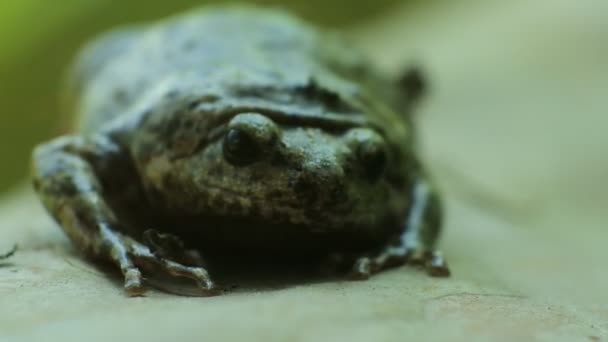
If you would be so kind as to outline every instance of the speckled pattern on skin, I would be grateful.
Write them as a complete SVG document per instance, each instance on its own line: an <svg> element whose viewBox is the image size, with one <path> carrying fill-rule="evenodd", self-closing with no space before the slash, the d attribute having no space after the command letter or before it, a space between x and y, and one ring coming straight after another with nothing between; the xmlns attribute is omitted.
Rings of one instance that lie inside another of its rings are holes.
<svg viewBox="0 0 608 342"><path fill-rule="evenodd" d="M90 255L114 262L123 272L128 295L141 295L144 291L144 275L161 271L195 280L202 296L221 293L207 272L200 255L184 248L183 238L203 255L213 252L283 255L341 255L355 279L365 278L385 268L414 260L424 263L431 275L446 276L450 274L436 246L441 224L440 202L415 154L411 113L425 86L419 71L413 67L401 77L387 79L374 70L365 59L336 34L321 33L283 12L241 8L202 9L149 26L135 27L110 33L86 48L77 62L71 87L72 105L80 120L77 132L42 145L34 151L34 185L44 205L77 246Z"/></svg>

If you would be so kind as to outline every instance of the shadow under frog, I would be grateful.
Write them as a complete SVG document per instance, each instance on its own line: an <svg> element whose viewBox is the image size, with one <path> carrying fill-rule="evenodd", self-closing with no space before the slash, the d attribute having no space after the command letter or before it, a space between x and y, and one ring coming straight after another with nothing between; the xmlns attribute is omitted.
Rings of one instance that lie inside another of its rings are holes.
<svg viewBox="0 0 608 342"><path fill-rule="evenodd" d="M72 109L80 119L76 132L39 146L33 153L34 185L43 204L75 244L87 255L111 262L121 270L128 295L144 294L146 283L168 290L175 278L195 281L198 295L214 295L221 292L214 279L228 269L248 269L260 275L266 264L275 270L332 259L353 278L364 279L381 270L417 259L432 276L449 276L449 270L436 246L441 228L441 203L415 152L415 133L411 111L424 91L424 80L417 69L411 69L397 80L382 76L351 46L335 34L322 33L283 12L235 7L198 10L157 23L113 32L90 45L77 61L70 88Z"/></svg>

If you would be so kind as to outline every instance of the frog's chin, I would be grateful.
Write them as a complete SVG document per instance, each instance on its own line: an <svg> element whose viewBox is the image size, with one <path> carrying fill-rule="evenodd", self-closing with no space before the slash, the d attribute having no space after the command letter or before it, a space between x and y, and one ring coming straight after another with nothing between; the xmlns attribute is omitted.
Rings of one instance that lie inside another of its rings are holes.
<svg viewBox="0 0 608 342"><path fill-rule="evenodd" d="M308 210L300 208L286 207L274 207L271 209L263 209L257 210L248 215L229 215L216 216L216 219L230 223L254 226L270 226L274 229L307 231L312 233L319 232L339 231L353 227L363 225L367 226L373 224L373 220L370 220L369 213L367 213L366 217L353 211L343 212L334 211Z"/></svg>
<svg viewBox="0 0 608 342"><path fill-rule="evenodd" d="M223 220L229 221L234 219L258 225L271 225L286 230L301 230L313 233L316 232L324 233L322 232L341 231L351 229L361 226L375 226L381 219L378 214L383 214L360 208L360 210L353 204L344 202L337 206L320 206L310 207L294 205L285 205L285 203L281 203L261 205L241 215L229 212L223 215Z"/></svg>
<svg viewBox="0 0 608 342"><path fill-rule="evenodd" d="M355 199L345 196L337 200L331 200L321 196L313 201L300 200L297 196L290 194L281 197L262 194L255 195L226 190L211 192L212 187L206 187L207 193L201 196L180 198L167 209L161 201L159 208L173 220L182 221L181 218L195 226L211 221L213 225L232 226L242 225L246 230L250 226L262 226L269 225L274 229L313 232L324 232L354 230L366 230L382 224L389 218L399 216L391 206L383 205L387 201L366 199L361 196Z"/></svg>
<svg viewBox="0 0 608 342"><path fill-rule="evenodd" d="M351 222L347 224L339 220L334 221L294 223L286 219L267 220L258 216L245 216L241 217L212 215L187 218L181 216L180 221L173 223L172 231L180 236L187 237L186 243L200 245L201 250L220 253L229 252L239 255L247 251L276 253L295 252L317 252L364 249L384 241L393 234L398 227L388 222L380 222L371 225Z"/></svg>
<svg viewBox="0 0 608 342"><path fill-rule="evenodd" d="M268 203L264 205L256 205L249 207L225 205L207 208L203 211L191 213L173 211L169 218L169 222L172 226L189 227L188 229L220 229L224 231L256 231L261 234L292 231L297 232L304 232L310 234L323 234L336 232L353 231L382 230L381 226L391 225L390 218L395 216L388 212L378 212L342 203L340 208L311 208L285 205L285 203L273 205Z"/></svg>

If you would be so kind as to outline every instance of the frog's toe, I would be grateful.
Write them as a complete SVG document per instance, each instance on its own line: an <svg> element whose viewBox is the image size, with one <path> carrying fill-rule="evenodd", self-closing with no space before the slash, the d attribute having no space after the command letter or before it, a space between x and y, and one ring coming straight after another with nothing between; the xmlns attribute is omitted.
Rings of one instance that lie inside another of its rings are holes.
<svg viewBox="0 0 608 342"><path fill-rule="evenodd" d="M366 280L370 278L372 274L371 260L367 257L361 257L355 261L355 262L349 275L349 278L353 280Z"/></svg>
<svg viewBox="0 0 608 342"><path fill-rule="evenodd" d="M140 267L146 275L147 281L160 289L181 294L204 296L213 296L221 294L221 290L218 289L205 269L201 267L185 265L172 260L168 257L160 256L152 252L144 245L135 242L132 249L131 254L134 263ZM156 274L159 269L165 272L172 277L179 277L193 280L197 286L197 291L187 290L181 291L171 284L171 279L167 280L157 281L160 277ZM138 285L135 283L134 291L137 292ZM128 294L131 291L127 290Z"/></svg>
<svg viewBox="0 0 608 342"><path fill-rule="evenodd" d="M440 251L431 251L424 254L424 265L427 272L430 276L435 277L448 277L452 274L443 255Z"/></svg>
<svg viewBox="0 0 608 342"><path fill-rule="evenodd" d="M206 269L199 267L186 266L164 258L157 258L159 265L172 276L188 278L194 280L201 291L200 295L205 296L211 296L218 295L222 292L216 286L209 275Z"/></svg>
<svg viewBox="0 0 608 342"><path fill-rule="evenodd" d="M448 277L452 274L444 257L442 252L438 250L427 250L415 249L411 252L407 263L410 265L420 267L424 269L429 276L436 277Z"/></svg>
<svg viewBox="0 0 608 342"><path fill-rule="evenodd" d="M436 250L423 252L422 250L416 248L412 249L398 246L399 247L388 247L375 256L371 257L366 256L358 258L354 263L350 273L350 278L356 280L364 280L381 271L390 268L400 266L404 264L423 267L430 276L435 277L449 277L451 273L446 261L441 252Z"/></svg>
<svg viewBox="0 0 608 342"><path fill-rule="evenodd" d="M409 259L409 254L406 249L393 247L389 247L373 257L361 257L356 260L351 270L350 277L351 279L360 280L368 279L372 275L388 268L398 266L403 264Z"/></svg>
<svg viewBox="0 0 608 342"><path fill-rule="evenodd" d="M142 275L139 269L134 267L124 272L124 288L127 295L131 297L135 297L144 295L146 291L145 287L142 280Z"/></svg>
<svg viewBox="0 0 608 342"><path fill-rule="evenodd" d="M124 288L127 295L131 297L140 296L144 294L146 290L143 284L143 277L139 268L134 265L129 245L133 245L134 242L117 234L111 230L109 229L102 231L106 238L106 242L109 248L109 257L119 266L124 278Z"/></svg>
<svg viewBox="0 0 608 342"><path fill-rule="evenodd" d="M125 235L118 233L111 229L104 229L102 232L105 244L108 249L110 258L119 266L124 277L124 287L128 296L141 296L147 291L143 281L160 289L179 294L203 296L217 295L221 293L211 279L207 271L198 265L191 266L175 261L171 255L163 255L154 252L145 244L139 242ZM189 289L181 290L174 290L173 282L179 282L175 277L186 278L194 281L197 286L196 290ZM161 278L165 272L169 277Z"/></svg>

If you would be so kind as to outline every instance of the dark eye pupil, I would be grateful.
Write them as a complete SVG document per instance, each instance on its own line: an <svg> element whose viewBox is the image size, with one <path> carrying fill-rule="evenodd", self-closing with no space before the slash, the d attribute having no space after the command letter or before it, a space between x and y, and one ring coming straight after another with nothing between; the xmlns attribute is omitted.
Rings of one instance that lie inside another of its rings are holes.
<svg viewBox="0 0 608 342"><path fill-rule="evenodd" d="M228 162L236 166L241 166L246 165L254 161L258 154L258 147L255 141L245 132L239 129L230 129L228 132L224 140L223 148L225 157Z"/></svg>

